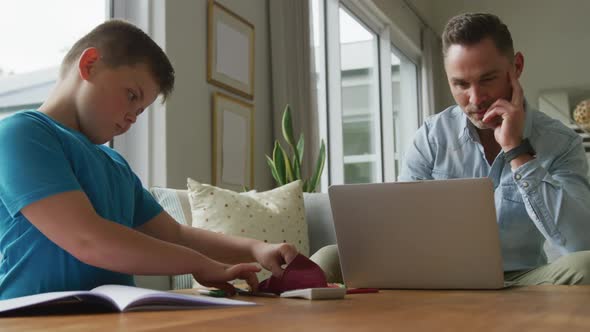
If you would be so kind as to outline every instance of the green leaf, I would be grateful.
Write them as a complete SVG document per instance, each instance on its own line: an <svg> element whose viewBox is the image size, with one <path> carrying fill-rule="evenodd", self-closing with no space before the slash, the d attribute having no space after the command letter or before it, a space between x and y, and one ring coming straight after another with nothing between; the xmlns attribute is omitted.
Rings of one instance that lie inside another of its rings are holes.
<svg viewBox="0 0 590 332"><path fill-rule="evenodd" d="M305 180L303 183L302 191L305 192L310 192L308 191L309 181L307 180Z"/></svg>
<svg viewBox="0 0 590 332"><path fill-rule="evenodd" d="M297 147L295 143L293 132L293 126L291 112L291 108L288 103L285 108L282 120L282 129L283 135L288 144L293 155L293 160L291 164L293 168L292 180L301 179L300 160L300 156ZM286 159L290 159L287 156Z"/></svg>
<svg viewBox="0 0 590 332"><path fill-rule="evenodd" d="M277 173L275 164L274 163L271 158L267 155L266 154L267 165L268 163L270 170L271 168L271 173L277 184L281 185L280 183L281 179L279 177Z"/></svg>
<svg viewBox="0 0 590 332"><path fill-rule="evenodd" d="M310 180L309 187L308 185L309 192L314 192L320 179L321 174L323 170L325 163L326 154L324 141L322 139L320 149L318 156L318 158L316 161L316 165L315 172Z"/></svg>
<svg viewBox="0 0 590 332"><path fill-rule="evenodd" d="M301 166L304 152L304 137L302 132L300 135L300 136L299 140L297 144L297 149L299 156L299 162Z"/></svg>
<svg viewBox="0 0 590 332"><path fill-rule="evenodd" d="M287 143L293 147L295 147L295 143L293 133L293 127L292 122L291 109L289 104L287 104L284 111L282 121L282 132L285 139Z"/></svg>
<svg viewBox="0 0 590 332"><path fill-rule="evenodd" d="M243 192L247 192L250 191L249 187L244 185L242 189L243 189Z"/></svg>
<svg viewBox="0 0 590 332"><path fill-rule="evenodd" d="M279 185L283 185L287 183L286 169L285 162L285 154L284 150L278 141L275 141L275 145L273 151L273 159L275 166L277 174L280 180L278 183Z"/></svg>
<svg viewBox="0 0 590 332"><path fill-rule="evenodd" d="M290 182L294 181L293 169L291 165L291 163L287 155L285 155L284 159L286 175L286 179L285 183L290 183Z"/></svg>
<svg viewBox="0 0 590 332"><path fill-rule="evenodd" d="M292 162L293 166L293 170L294 174L293 173L294 179L295 180L302 179L301 172L301 166L296 156L293 156L293 160Z"/></svg>

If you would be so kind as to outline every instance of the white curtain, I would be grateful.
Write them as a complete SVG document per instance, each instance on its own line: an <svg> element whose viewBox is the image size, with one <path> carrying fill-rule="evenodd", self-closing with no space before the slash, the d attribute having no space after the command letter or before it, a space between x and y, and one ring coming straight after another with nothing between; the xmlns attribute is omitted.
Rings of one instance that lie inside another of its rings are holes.
<svg viewBox="0 0 590 332"><path fill-rule="evenodd" d="M428 28L424 27L422 30L422 66L421 70L422 90L422 120L437 112L435 96L435 74L438 61L442 61L441 51L439 38Z"/></svg>
<svg viewBox="0 0 590 332"><path fill-rule="evenodd" d="M281 131L281 120L285 105L291 104L294 126L295 139L299 139L299 133L303 133L305 138L305 149L302 167L303 178L310 177L319 146L319 140L316 104L312 99L311 75L313 62L311 56L310 27L310 0L270 0L269 5L272 75L273 141L279 139L283 147L287 147Z"/></svg>
<svg viewBox="0 0 590 332"><path fill-rule="evenodd" d="M446 73L444 67L444 59L442 53L442 41L439 35L434 32L428 27L424 26L422 29L422 71L421 75L422 83L422 99L423 111L422 115L424 119L429 116L442 111L451 105L455 104L449 89Z"/></svg>

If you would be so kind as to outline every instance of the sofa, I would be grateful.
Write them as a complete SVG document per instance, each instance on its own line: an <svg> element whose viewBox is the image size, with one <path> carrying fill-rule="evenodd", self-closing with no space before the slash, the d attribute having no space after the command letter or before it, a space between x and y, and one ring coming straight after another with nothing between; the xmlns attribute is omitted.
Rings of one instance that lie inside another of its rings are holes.
<svg viewBox="0 0 590 332"><path fill-rule="evenodd" d="M324 269L328 282L341 282L342 278L339 263L336 258L337 257L336 239L328 193L304 193L303 197L305 209L305 216L308 228L310 258ZM160 188L150 188L151 193L164 208L177 222L188 225L192 225L192 217L187 190ZM193 284L192 276L187 274L175 276L135 276L136 285L140 287L162 290L192 288ZM561 255L557 250L546 242L544 248L549 262L553 261Z"/></svg>
<svg viewBox="0 0 590 332"><path fill-rule="evenodd" d="M336 240L333 223L332 214L327 193L304 193L303 197L305 209L305 215L308 229L310 256L315 257L319 255L314 256L320 249L329 250L335 250L334 246L330 247L325 247L335 244ZM152 195L177 222L188 225L192 225L192 217L187 190L154 187L150 189ZM177 276L135 276L136 285L139 287L162 290L192 288L192 279L191 275L179 275ZM338 278L338 276L326 276L330 279ZM315 262L322 266L322 262Z"/></svg>

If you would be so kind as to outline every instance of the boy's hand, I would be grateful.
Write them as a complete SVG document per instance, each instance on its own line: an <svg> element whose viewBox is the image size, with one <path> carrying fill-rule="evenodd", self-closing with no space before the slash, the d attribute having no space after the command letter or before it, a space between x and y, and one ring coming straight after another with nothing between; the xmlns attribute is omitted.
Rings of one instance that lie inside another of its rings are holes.
<svg viewBox="0 0 590 332"><path fill-rule="evenodd" d="M253 246L253 255L257 262L261 264L266 269L272 272L273 276L277 277L281 277L283 273L283 269L281 266L285 264L289 264L298 254L297 250L293 245L285 243L275 244L271 244L260 242Z"/></svg>
<svg viewBox="0 0 590 332"><path fill-rule="evenodd" d="M235 279L240 279L245 280L252 290L256 292L258 285L258 280L255 273L260 271L260 268L255 265L243 263L234 265L230 265L214 262L214 264L204 269L202 273L194 274L192 275L197 281L200 284L207 287L214 287L224 291L224 292L230 296L235 295L236 291L233 285L229 284L228 282Z"/></svg>

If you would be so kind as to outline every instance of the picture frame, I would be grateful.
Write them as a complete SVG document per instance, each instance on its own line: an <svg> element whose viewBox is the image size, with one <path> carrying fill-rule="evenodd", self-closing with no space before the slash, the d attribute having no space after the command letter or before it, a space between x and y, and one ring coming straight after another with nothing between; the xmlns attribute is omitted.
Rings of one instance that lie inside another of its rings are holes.
<svg viewBox="0 0 590 332"><path fill-rule="evenodd" d="M207 66L207 81L210 83L230 91L250 100L254 99L254 77L255 33L254 25L230 10L213 0L209 0L208 5Z"/></svg>
<svg viewBox="0 0 590 332"><path fill-rule="evenodd" d="M254 107L244 101L216 91L213 95L212 109L213 129L212 184L219 187L240 192L254 187Z"/></svg>

